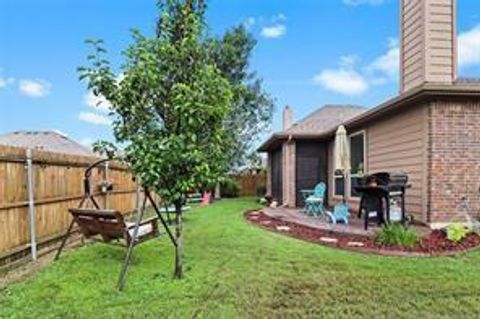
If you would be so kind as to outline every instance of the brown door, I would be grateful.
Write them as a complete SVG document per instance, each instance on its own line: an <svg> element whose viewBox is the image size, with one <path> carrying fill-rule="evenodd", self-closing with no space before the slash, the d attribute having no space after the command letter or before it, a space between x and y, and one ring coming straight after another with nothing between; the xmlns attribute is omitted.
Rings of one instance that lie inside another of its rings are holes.
<svg viewBox="0 0 480 319"><path fill-rule="evenodd" d="M327 185L327 147L325 143L317 142L306 142L296 141L296 207L304 207L304 202L301 190L313 189L318 183L323 182Z"/></svg>

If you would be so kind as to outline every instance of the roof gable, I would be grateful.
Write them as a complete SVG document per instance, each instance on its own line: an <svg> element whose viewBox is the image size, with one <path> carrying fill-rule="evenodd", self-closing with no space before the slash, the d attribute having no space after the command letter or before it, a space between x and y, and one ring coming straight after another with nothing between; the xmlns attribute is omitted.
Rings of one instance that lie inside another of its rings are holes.
<svg viewBox="0 0 480 319"><path fill-rule="evenodd" d="M342 123L366 111L365 107L354 105L325 105L294 124L288 129L283 132L287 134L290 133L294 134L299 133L321 133L332 129L338 126Z"/></svg>

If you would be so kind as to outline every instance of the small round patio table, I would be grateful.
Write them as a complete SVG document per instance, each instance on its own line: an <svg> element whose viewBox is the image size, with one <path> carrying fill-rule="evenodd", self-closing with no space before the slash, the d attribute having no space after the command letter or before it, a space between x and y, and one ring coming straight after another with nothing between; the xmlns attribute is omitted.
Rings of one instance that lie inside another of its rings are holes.
<svg viewBox="0 0 480 319"><path fill-rule="evenodd" d="M306 203L306 199L310 196L314 194L314 190L300 190L301 196L302 194L303 202L303 207L302 212L307 213Z"/></svg>

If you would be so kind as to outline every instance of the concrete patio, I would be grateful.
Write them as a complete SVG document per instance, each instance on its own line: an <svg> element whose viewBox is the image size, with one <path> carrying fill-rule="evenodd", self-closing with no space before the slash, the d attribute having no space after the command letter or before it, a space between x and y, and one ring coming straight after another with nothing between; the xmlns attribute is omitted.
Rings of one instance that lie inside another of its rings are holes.
<svg viewBox="0 0 480 319"><path fill-rule="evenodd" d="M275 208L266 207L261 210L268 216L279 219L284 221L319 229L330 231L363 236L372 236L380 229L375 223L370 223L367 231L364 230L364 223L363 219L358 219L356 213L351 213L348 225L342 224L333 224L320 217L307 216L301 209L295 209L279 207ZM410 227L414 228L420 236L428 234L430 230L428 227L419 225L411 225Z"/></svg>

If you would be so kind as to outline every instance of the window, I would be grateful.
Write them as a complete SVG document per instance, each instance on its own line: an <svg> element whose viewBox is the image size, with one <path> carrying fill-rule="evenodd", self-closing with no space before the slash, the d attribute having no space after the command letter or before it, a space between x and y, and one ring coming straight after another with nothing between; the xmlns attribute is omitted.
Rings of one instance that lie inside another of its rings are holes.
<svg viewBox="0 0 480 319"><path fill-rule="evenodd" d="M335 171L334 176L334 195L337 196L341 196L345 195L345 179L343 175L342 171L338 170L339 171Z"/></svg>
<svg viewBox="0 0 480 319"><path fill-rule="evenodd" d="M350 193L351 197L359 197L360 195L355 191L354 187L357 186L360 180L363 176L365 172L365 132L360 132L350 136L350 158L351 162L350 181Z"/></svg>
<svg viewBox="0 0 480 319"><path fill-rule="evenodd" d="M344 177L341 171L335 171L333 177L334 181L334 195L336 196L359 197L361 196L353 189L358 185L365 172L366 155L365 150L366 141L365 138L365 131L352 134L349 138L350 146L350 159L351 169L348 176Z"/></svg>

